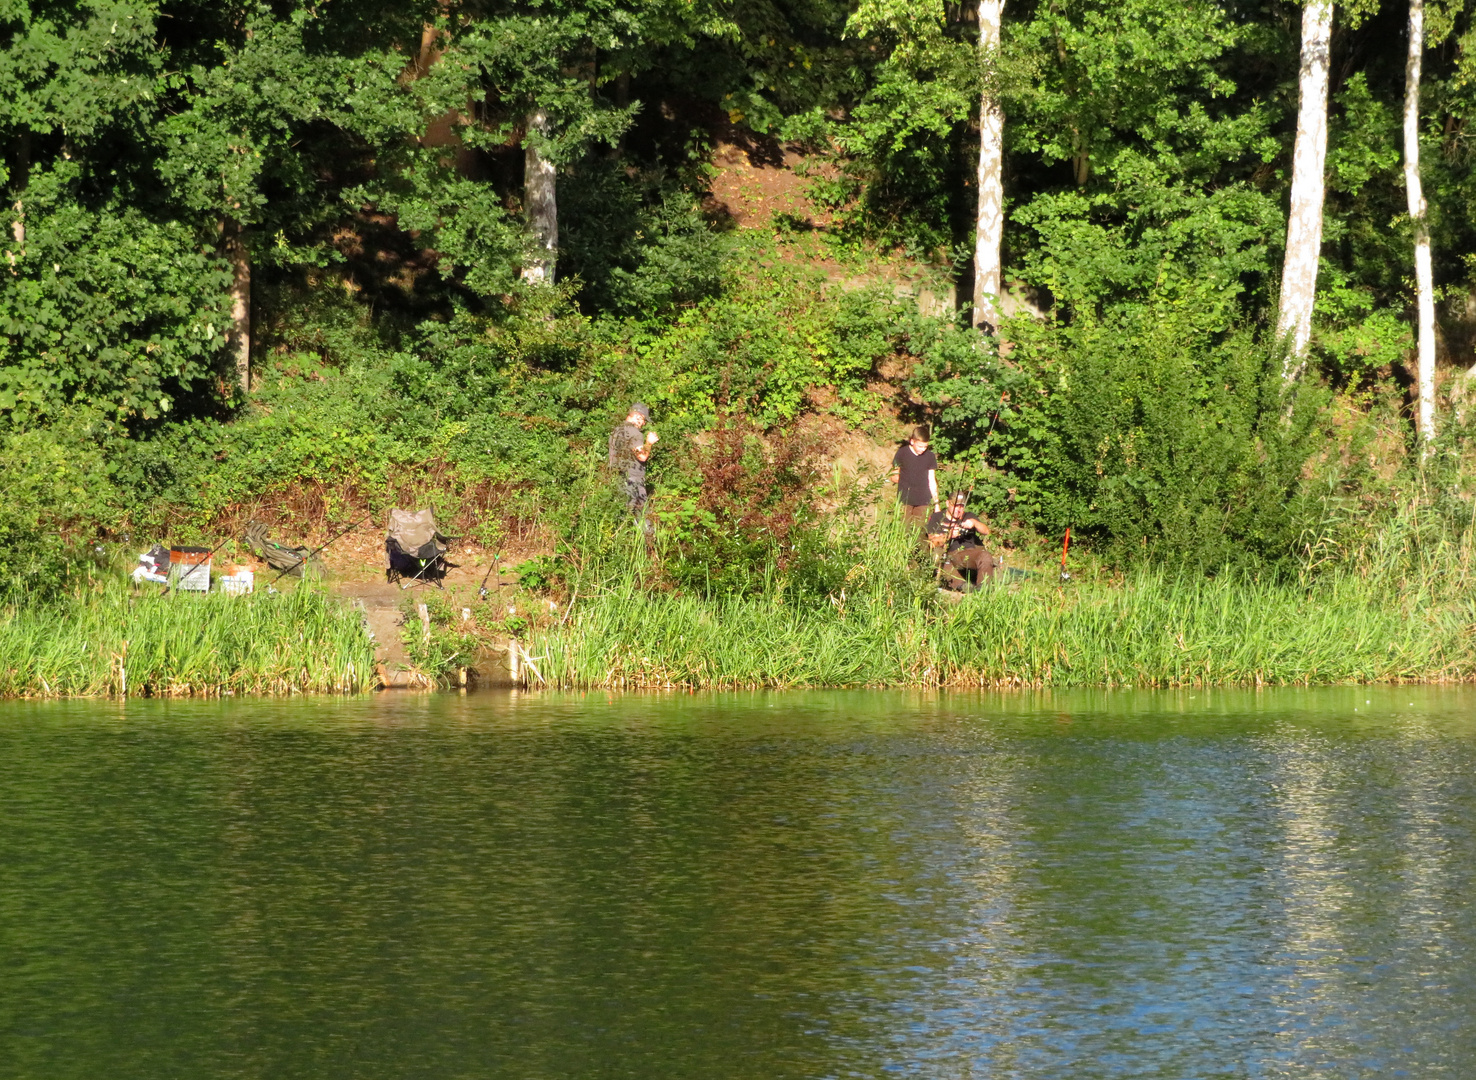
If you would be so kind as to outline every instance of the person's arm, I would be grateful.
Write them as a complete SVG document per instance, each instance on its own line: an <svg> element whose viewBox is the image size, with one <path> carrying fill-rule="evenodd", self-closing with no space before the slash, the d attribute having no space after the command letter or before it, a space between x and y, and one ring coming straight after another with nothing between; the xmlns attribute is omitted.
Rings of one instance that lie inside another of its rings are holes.
<svg viewBox="0 0 1476 1080"><path fill-rule="evenodd" d="M977 531L986 536L991 534L987 524L973 516L969 516L959 523L961 529L965 530L970 529Z"/></svg>
<svg viewBox="0 0 1476 1080"><path fill-rule="evenodd" d="M940 504L936 475L936 470L930 469L928 472L927 477L931 498L931 505L934 510L938 509Z"/></svg>

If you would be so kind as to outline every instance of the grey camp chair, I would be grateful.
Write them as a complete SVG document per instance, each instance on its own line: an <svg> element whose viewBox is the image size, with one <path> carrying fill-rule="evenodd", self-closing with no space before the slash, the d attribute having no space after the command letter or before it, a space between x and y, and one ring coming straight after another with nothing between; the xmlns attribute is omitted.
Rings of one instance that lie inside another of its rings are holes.
<svg viewBox="0 0 1476 1080"><path fill-rule="evenodd" d="M448 550L447 542L454 538L440 533L431 509L424 509L414 512L393 508L389 511L389 526L385 544L386 552L386 580L391 583L404 576L439 583L446 573L447 565L444 557Z"/></svg>

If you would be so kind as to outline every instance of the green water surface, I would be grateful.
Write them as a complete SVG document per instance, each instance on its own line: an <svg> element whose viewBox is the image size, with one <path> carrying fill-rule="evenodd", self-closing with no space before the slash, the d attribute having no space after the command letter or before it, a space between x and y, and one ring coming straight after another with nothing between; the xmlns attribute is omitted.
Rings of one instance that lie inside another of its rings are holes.
<svg viewBox="0 0 1476 1080"><path fill-rule="evenodd" d="M0 1076L60 1078L401 1078L1248 1077L1476 1077L1476 692L1354 688L1313 691L936 696L854 693L703 696L384 695L346 700L0 705Z"/></svg>

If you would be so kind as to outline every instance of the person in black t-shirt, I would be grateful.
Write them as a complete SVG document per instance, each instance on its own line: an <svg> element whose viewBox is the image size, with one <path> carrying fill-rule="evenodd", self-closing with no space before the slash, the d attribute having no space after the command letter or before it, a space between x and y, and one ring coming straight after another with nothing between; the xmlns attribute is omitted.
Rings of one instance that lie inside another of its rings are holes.
<svg viewBox="0 0 1476 1080"><path fill-rule="evenodd" d="M929 425L920 425L914 428L907 442L898 448L894 456L891 478L897 485L898 498L904 509L904 515L908 521L922 522L930 506L936 510L940 505L936 478L937 458L929 447L930 429Z"/></svg>
<svg viewBox="0 0 1476 1080"><path fill-rule="evenodd" d="M943 551L945 556L939 570L943 587L951 590L969 592L987 578L992 579L998 563L983 545L983 538L990 534L987 524L966 512L967 493L957 491L950 499L947 507L932 514L925 527L929 543Z"/></svg>

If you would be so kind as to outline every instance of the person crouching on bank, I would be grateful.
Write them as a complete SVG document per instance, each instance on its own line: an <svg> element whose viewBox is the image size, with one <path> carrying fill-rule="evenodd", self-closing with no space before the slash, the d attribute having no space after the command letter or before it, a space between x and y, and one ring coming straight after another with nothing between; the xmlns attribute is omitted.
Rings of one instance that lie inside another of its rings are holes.
<svg viewBox="0 0 1476 1080"><path fill-rule="evenodd" d="M988 525L966 511L967 493L955 492L945 507L930 516L925 529L929 543L945 553L940 569L940 584L948 590L968 592L993 576L999 563L983 545L983 538L989 535Z"/></svg>

